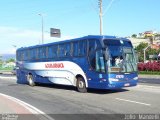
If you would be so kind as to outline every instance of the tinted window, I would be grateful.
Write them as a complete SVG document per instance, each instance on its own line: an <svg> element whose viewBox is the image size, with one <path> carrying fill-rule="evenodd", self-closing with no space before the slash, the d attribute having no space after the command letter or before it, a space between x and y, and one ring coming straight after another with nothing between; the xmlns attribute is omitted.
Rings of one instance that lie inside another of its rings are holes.
<svg viewBox="0 0 160 120"><path fill-rule="evenodd" d="M58 49L58 45L52 45L54 46L49 46L48 49L48 58L56 58L57 56Z"/></svg>
<svg viewBox="0 0 160 120"><path fill-rule="evenodd" d="M58 45L55 45L51 48L53 49L52 54L53 54L53 58L56 58L58 55Z"/></svg>
<svg viewBox="0 0 160 120"><path fill-rule="evenodd" d="M102 48L102 46L99 40L96 40L95 44L95 48L98 49Z"/></svg>
<svg viewBox="0 0 160 120"><path fill-rule="evenodd" d="M40 49L36 48L36 59L39 59L39 50Z"/></svg>
<svg viewBox="0 0 160 120"><path fill-rule="evenodd" d="M107 39L108 40L104 40L104 44L108 46L120 46L121 44L119 40Z"/></svg>
<svg viewBox="0 0 160 120"><path fill-rule="evenodd" d="M78 42L73 42L73 56L78 56Z"/></svg>
<svg viewBox="0 0 160 120"><path fill-rule="evenodd" d="M17 60L21 61L22 59L22 51L18 51L17 54Z"/></svg>
<svg viewBox="0 0 160 120"><path fill-rule="evenodd" d="M96 68L96 62L95 49L96 49L95 46L95 40L89 40L89 59L91 67L91 68L95 70Z"/></svg>
<svg viewBox="0 0 160 120"><path fill-rule="evenodd" d="M53 46L49 46L48 49L48 58L53 58Z"/></svg>
<svg viewBox="0 0 160 120"><path fill-rule="evenodd" d="M121 46L132 47L132 45L130 41L123 40L117 39L118 40L114 39L106 39L105 41L104 39L104 44L108 46Z"/></svg>
<svg viewBox="0 0 160 120"><path fill-rule="evenodd" d="M40 49L39 47L39 58L42 59L46 58L46 48L45 47L41 47Z"/></svg>
<svg viewBox="0 0 160 120"><path fill-rule="evenodd" d="M25 50L24 55L24 60L28 60L29 58L29 53L28 55L29 51L28 53L29 50Z"/></svg>
<svg viewBox="0 0 160 120"><path fill-rule="evenodd" d="M100 59L103 58L102 53L101 55L101 50L100 52L96 52L96 50L102 48L99 40L95 39L90 39L89 42L89 50L88 48L89 52L88 50L89 56L89 58L90 64L92 68L93 69L100 72L101 71L102 73L102 66L103 66L105 65L101 65L103 60Z"/></svg>
<svg viewBox="0 0 160 120"><path fill-rule="evenodd" d="M89 52L95 50L95 40L89 40Z"/></svg>
<svg viewBox="0 0 160 120"><path fill-rule="evenodd" d="M71 44L69 43L68 42L65 46L65 56L71 56Z"/></svg>
<svg viewBox="0 0 160 120"><path fill-rule="evenodd" d="M124 41L124 46L131 47L132 47L131 41Z"/></svg>
<svg viewBox="0 0 160 120"><path fill-rule="evenodd" d="M33 49L31 49L30 52L30 59L33 59L35 55L34 54Z"/></svg>
<svg viewBox="0 0 160 120"><path fill-rule="evenodd" d="M65 55L65 48L64 44L60 45L59 46L59 57L64 57Z"/></svg>
<svg viewBox="0 0 160 120"><path fill-rule="evenodd" d="M89 51L92 51L97 49L102 48L100 41L97 39L89 39Z"/></svg>
<svg viewBox="0 0 160 120"><path fill-rule="evenodd" d="M85 41L79 41L79 52L78 50L79 54L77 55L82 56L84 56L86 52L85 49L86 51L86 46Z"/></svg>

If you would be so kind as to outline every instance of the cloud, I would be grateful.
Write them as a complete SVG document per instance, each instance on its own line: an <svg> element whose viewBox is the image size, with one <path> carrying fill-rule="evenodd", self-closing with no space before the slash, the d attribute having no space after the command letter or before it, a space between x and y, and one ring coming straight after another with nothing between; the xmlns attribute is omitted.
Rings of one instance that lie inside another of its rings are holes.
<svg viewBox="0 0 160 120"><path fill-rule="evenodd" d="M42 35L41 31L31 30L17 28L11 27L6 27L0 26L0 54L4 53L8 53L13 54L15 53L15 49L17 48L31 46L35 45L40 44L42 39L41 38L41 33ZM44 43L50 43L56 41L64 40L66 39L70 39L74 37L71 36L63 36L60 38L56 38L50 37L50 33L46 32L44 32Z"/></svg>

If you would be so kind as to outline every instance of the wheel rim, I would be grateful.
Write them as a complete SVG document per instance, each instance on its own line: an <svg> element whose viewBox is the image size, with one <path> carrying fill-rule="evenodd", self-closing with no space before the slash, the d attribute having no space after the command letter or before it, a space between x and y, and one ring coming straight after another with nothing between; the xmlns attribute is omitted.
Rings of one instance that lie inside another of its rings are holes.
<svg viewBox="0 0 160 120"><path fill-rule="evenodd" d="M78 83L79 88L84 88L84 82L83 81L79 81L79 85Z"/></svg>
<svg viewBox="0 0 160 120"><path fill-rule="evenodd" d="M33 84L33 81L30 77L29 79L29 83L32 84Z"/></svg>
<svg viewBox="0 0 160 120"><path fill-rule="evenodd" d="M28 81L30 85L33 85L33 80L31 75L28 76Z"/></svg>

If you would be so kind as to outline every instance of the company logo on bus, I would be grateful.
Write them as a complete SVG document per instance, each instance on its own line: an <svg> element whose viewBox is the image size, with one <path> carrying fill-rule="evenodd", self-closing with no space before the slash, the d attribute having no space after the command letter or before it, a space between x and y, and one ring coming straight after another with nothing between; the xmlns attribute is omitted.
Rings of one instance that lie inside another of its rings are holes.
<svg viewBox="0 0 160 120"><path fill-rule="evenodd" d="M116 78L120 78L118 79L123 78L124 78L124 75L116 75Z"/></svg>
<svg viewBox="0 0 160 120"><path fill-rule="evenodd" d="M47 63L46 65L45 63L45 68L64 68L64 67L63 63Z"/></svg>

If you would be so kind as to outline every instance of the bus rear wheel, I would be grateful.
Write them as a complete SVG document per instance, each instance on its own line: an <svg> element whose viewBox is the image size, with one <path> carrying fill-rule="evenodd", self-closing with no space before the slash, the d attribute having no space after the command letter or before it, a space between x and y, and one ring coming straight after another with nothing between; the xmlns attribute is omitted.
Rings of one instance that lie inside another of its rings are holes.
<svg viewBox="0 0 160 120"><path fill-rule="evenodd" d="M35 87L35 82L33 81L33 77L30 73L27 77L28 84L33 87L34 85Z"/></svg>
<svg viewBox="0 0 160 120"><path fill-rule="evenodd" d="M77 85L77 90L82 93L86 93L87 91L86 85L84 79L82 77L78 77L77 79L77 83L76 87Z"/></svg>

